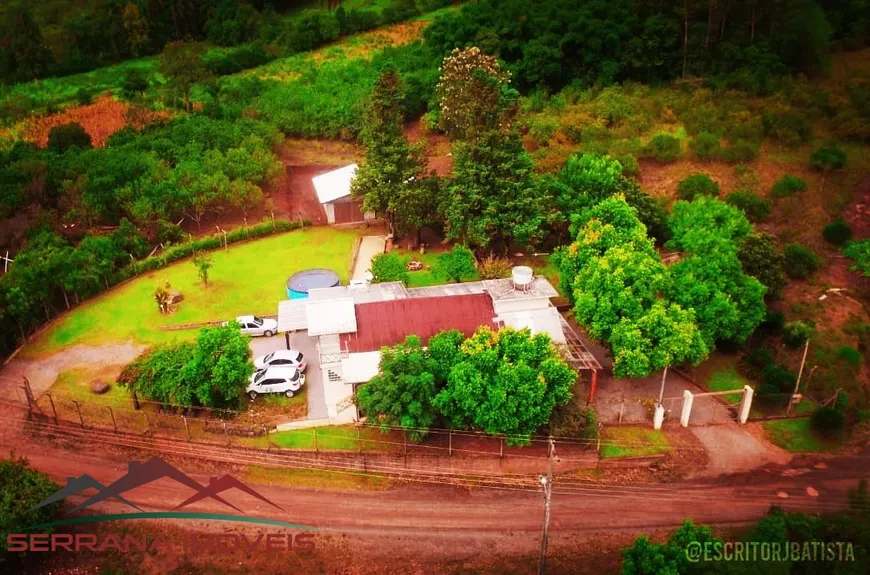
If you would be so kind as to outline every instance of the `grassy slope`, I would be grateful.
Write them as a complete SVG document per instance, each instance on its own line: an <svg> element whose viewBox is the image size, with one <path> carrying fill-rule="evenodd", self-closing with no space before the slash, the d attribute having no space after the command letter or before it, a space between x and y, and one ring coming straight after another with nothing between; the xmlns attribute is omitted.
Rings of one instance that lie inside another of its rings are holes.
<svg viewBox="0 0 870 575"><path fill-rule="evenodd" d="M246 475L246 481L260 483L286 485L297 487L320 488L325 489L384 490L390 488L393 483L390 479L382 475L356 472L338 472L307 469L276 469L257 466L249 466Z"/></svg>
<svg viewBox="0 0 870 575"><path fill-rule="evenodd" d="M192 331L162 332L159 326L228 319L240 314L249 313L273 315L277 313L277 302L286 298L285 281L292 273L311 267L327 267L337 272L343 281L347 281L350 255L356 235L355 231L315 228L284 234L235 246L226 251L214 251L210 285L205 289L198 278L196 268L186 260L138 278L91 301L62 318L23 351L25 357L45 355L72 344L96 345L129 340L150 344L190 337L196 333ZM167 316L158 314L152 295L155 285L167 281L186 296L176 313Z"/></svg>
<svg viewBox="0 0 870 575"><path fill-rule="evenodd" d="M791 452L800 453L830 451L836 449L836 444L825 442L814 436L810 427L810 418L800 419L780 420L765 422L763 427L771 442Z"/></svg>
<svg viewBox="0 0 870 575"><path fill-rule="evenodd" d="M602 432L602 440L600 454L601 458L630 457L635 457L655 455L669 452L671 447L665 435L660 431L645 428L625 427L605 427Z"/></svg>
<svg viewBox="0 0 870 575"><path fill-rule="evenodd" d="M360 449L357 427L352 425L292 430L276 432L270 435L271 442L279 447L291 449L315 449L315 433L317 437L316 446L318 450L342 450L355 451ZM389 451L402 448L389 443L390 438L374 428L364 427L359 430L359 437L362 441L362 448L366 451Z"/></svg>

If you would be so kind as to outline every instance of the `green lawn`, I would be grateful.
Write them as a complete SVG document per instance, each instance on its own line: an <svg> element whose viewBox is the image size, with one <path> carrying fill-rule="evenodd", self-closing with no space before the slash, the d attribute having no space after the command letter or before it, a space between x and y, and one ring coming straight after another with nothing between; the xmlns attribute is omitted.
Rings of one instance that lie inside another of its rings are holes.
<svg viewBox="0 0 870 575"><path fill-rule="evenodd" d="M604 458L629 457L635 457L655 455L669 452L671 447L667 439L662 432L646 428L624 427L605 427L602 432L600 456Z"/></svg>
<svg viewBox="0 0 870 575"><path fill-rule="evenodd" d="M85 368L62 371L48 391L56 396L87 403L126 408L130 407L130 397L124 387L116 384L115 380L120 373L122 366L115 368ZM109 390L102 394L96 394L90 391L90 382L99 379L110 384Z"/></svg>
<svg viewBox="0 0 870 575"><path fill-rule="evenodd" d="M417 251L401 250L397 252L407 261L414 259L420 261L425 265L423 270L409 272L409 276L408 287L423 287L451 283L444 273L441 267L441 259L447 252L428 252L421 254ZM476 281L480 279L479 274L476 273L462 278L462 281Z"/></svg>
<svg viewBox="0 0 870 575"><path fill-rule="evenodd" d="M713 372L708 379L706 384L710 391L716 392L732 390L742 390L745 385L752 385L750 381L746 379L737 373L736 369L732 366ZM728 403L734 404L738 403L742 398L742 394L730 394L723 396Z"/></svg>
<svg viewBox="0 0 870 575"><path fill-rule="evenodd" d="M352 425L316 428L316 447L320 450L356 450L360 449L356 425ZM309 428L275 432L270 435L270 441L280 447L290 449L315 449L315 428ZM381 433L378 429L371 427L363 427L359 431L363 449L367 451L390 451L395 447L385 442L390 441L390 437Z"/></svg>
<svg viewBox="0 0 870 575"><path fill-rule="evenodd" d="M357 231L321 227L290 232L237 245L227 251L219 250L212 253L213 261L209 287L204 287L198 277L196 269L188 259L140 277L89 302L62 318L23 351L24 355L31 357L46 355L70 345L79 344L97 345L130 340L147 344L152 344L194 337L196 331L160 331L160 326L229 319L242 314L276 315L278 302L286 298L286 280L293 273L311 267L324 267L334 270L344 282L348 280L350 257ZM161 316L152 296L155 287L166 281L185 295L176 313Z"/></svg>
<svg viewBox="0 0 870 575"><path fill-rule="evenodd" d="M307 469L277 469L258 466L249 466L246 475L246 481L302 487L333 489L376 490L385 490L392 486L392 480L379 474L356 472L343 472Z"/></svg>
<svg viewBox="0 0 870 575"><path fill-rule="evenodd" d="M791 452L798 453L833 451L837 448L837 444L819 439L812 432L809 418L802 419L787 419L770 421L762 424L769 440L773 443Z"/></svg>

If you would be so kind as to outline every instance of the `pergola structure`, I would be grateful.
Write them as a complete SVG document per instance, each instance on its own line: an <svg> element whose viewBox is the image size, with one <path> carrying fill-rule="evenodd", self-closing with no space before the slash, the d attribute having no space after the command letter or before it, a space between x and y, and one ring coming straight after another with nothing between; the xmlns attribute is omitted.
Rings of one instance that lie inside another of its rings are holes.
<svg viewBox="0 0 870 575"><path fill-rule="evenodd" d="M577 333L571 326L564 317L561 317L562 329L566 340L563 346L563 353L570 365L579 371L591 371L588 402L591 403L594 399L597 386L597 377L598 371L602 369L601 364L589 350Z"/></svg>

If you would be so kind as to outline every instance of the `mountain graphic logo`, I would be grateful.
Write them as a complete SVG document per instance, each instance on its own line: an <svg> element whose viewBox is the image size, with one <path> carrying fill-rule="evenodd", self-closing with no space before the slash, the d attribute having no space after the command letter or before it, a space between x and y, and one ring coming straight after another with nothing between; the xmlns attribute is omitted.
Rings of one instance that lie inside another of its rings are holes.
<svg viewBox="0 0 870 575"><path fill-rule="evenodd" d="M68 477L65 486L32 508L34 510L62 499L91 489L97 492L82 503L70 510L69 514L106 500L116 500L137 510L142 511L139 507L123 497L124 493L161 479L168 478L193 490L195 493L175 507L174 511L205 499L211 499L231 508L239 513L243 513L240 509L219 495L225 491L235 489L243 492L282 511L281 507L242 482L229 475L224 475L218 478L211 477L207 485L203 485L172 465L157 457L153 457L145 462L129 461L127 473L109 485L104 485L87 474L76 477Z"/></svg>

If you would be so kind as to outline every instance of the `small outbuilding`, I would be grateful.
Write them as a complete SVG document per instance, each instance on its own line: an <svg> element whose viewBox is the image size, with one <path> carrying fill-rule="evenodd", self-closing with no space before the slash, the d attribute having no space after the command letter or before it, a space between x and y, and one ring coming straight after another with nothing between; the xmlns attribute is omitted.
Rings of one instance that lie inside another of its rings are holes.
<svg viewBox="0 0 870 575"><path fill-rule="evenodd" d="M329 224L352 224L375 220L378 216L373 212L362 212L362 200L354 199L351 194L351 184L358 168L357 164L352 164L317 176L311 179L318 198L324 210Z"/></svg>

